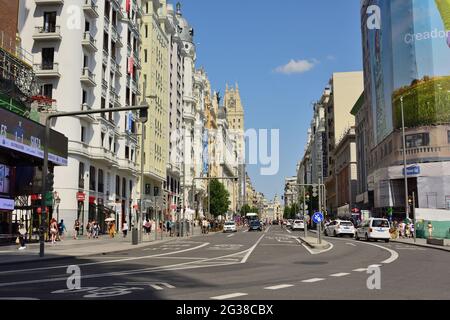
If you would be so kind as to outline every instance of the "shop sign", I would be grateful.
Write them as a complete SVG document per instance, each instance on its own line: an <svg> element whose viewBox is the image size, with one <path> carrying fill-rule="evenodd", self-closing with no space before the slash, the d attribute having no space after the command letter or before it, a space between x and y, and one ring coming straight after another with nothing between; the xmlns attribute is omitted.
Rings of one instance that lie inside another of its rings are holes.
<svg viewBox="0 0 450 320"><path fill-rule="evenodd" d="M10 211L14 210L15 203L13 199L8 199L0 198L0 210L6 210Z"/></svg>

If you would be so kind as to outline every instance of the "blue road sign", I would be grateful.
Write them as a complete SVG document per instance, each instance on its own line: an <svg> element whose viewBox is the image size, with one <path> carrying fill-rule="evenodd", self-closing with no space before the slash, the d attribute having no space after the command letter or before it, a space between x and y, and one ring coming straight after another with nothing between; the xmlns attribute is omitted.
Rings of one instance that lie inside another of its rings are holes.
<svg viewBox="0 0 450 320"><path fill-rule="evenodd" d="M316 212L313 216L313 220L316 224L320 223L324 220L324 216L322 212Z"/></svg>

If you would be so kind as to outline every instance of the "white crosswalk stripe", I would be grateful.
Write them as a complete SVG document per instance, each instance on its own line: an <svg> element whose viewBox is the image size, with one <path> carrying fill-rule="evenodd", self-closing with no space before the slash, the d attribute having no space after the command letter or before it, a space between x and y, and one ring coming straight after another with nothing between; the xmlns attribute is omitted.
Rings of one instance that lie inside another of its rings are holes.
<svg viewBox="0 0 450 320"><path fill-rule="evenodd" d="M245 293L232 293L234 294L223 295L221 296L211 297L211 299L216 300L225 300L235 298L246 296L249 294Z"/></svg>
<svg viewBox="0 0 450 320"><path fill-rule="evenodd" d="M330 275L332 277L341 277L346 276L351 274L348 273L339 273Z"/></svg>
<svg viewBox="0 0 450 320"><path fill-rule="evenodd" d="M367 268L361 268L352 270L354 272L366 272L367 270Z"/></svg>

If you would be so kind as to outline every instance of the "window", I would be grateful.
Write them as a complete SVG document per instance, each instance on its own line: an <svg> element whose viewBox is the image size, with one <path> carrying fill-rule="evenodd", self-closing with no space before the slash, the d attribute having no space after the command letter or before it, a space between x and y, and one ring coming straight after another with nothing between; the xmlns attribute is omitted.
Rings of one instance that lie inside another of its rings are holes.
<svg viewBox="0 0 450 320"><path fill-rule="evenodd" d="M52 84L45 84L40 87L40 94L43 96L51 99L52 98L53 86Z"/></svg>
<svg viewBox="0 0 450 320"><path fill-rule="evenodd" d="M450 131L447 132L448 136L448 142L450 145Z"/></svg>
<svg viewBox="0 0 450 320"><path fill-rule="evenodd" d="M126 180L124 177L122 180L122 197L125 198L126 198Z"/></svg>
<svg viewBox="0 0 450 320"><path fill-rule="evenodd" d="M116 197L117 199L120 195L120 177L118 176L116 176Z"/></svg>
<svg viewBox="0 0 450 320"><path fill-rule="evenodd" d="M101 109L105 109L106 107L106 102L105 98L102 97L101 100ZM101 114L102 118L106 119L106 115L107 114L103 113Z"/></svg>
<svg viewBox="0 0 450 320"><path fill-rule="evenodd" d="M130 152L129 146L126 146L125 149L125 157L126 159L130 159L130 154L129 150Z"/></svg>
<svg viewBox="0 0 450 320"><path fill-rule="evenodd" d="M101 135L101 146L104 147L105 133L102 132Z"/></svg>
<svg viewBox="0 0 450 320"><path fill-rule="evenodd" d="M79 165L79 187L80 189L84 189L84 176L85 166L83 162L80 162Z"/></svg>
<svg viewBox="0 0 450 320"><path fill-rule="evenodd" d="M133 193L132 190L133 192L133 182L131 179L129 182L129 190L130 198Z"/></svg>
<svg viewBox="0 0 450 320"><path fill-rule="evenodd" d="M148 38L148 26L146 23L145 28L145 38Z"/></svg>
<svg viewBox="0 0 450 320"><path fill-rule="evenodd" d="M83 126L81 126L81 142L85 143L86 141L85 136L86 132L86 128Z"/></svg>
<svg viewBox="0 0 450 320"><path fill-rule="evenodd" d="M103 193L104 191L104 175L103 170L99 169L98 174L98 191L99 193Z"/></svg>
<svg viewBox="0 0 450 320"><path fill-rule="evenodd" d="M52 70L54 65L54 48L43 48L42 51L42 69L45 70Z"/></svg>
<svg viewBox="0 0 450 320"><path fill-rule="evenodd" d="M109 38L107 33L105 32L104 31L104 36L103 47L104 51L108 52L108 46Z"/></svg>
<svg viewBox="0 0 450 320"><path fill-rule="evenodd" d="M147 61L148 53L147 49L144 49L144 60L145 64Z"/></svg>
<svg viewBox="0 0 450 320"><path fill-rule="evenodd" d="M89 187L90 191L96 191L96 168L92 166L90 167L89 180Z"/></svg>
<svg viewBox="0 0 450 320"><path fill-rule="evenodd" d="M112 143L113 141L112 137L109 137L109 150L112 151Z"/></svg>
<svg viewBox="0 0 450 320"><path fill-rule="evenodd" d="M52 33L56 31L56 19L57 13L55 12L44 12L43 19L44 17L44 20L43 31L47 33Z"/></svg>
<svg viewBox="0 0 450 320"><path fill-rule="evenodd" d="M429 135L429 133L418 133L420 134L407 135L406 138L406 147L409 148L414 148L426 146L429 146L430 142Z"/></svg>
<svg viewBox="0 0 450 320"><path fill-rule="evenodd" d="M87 91L83 90L82 91L82 104L87 104Z"/></svg>

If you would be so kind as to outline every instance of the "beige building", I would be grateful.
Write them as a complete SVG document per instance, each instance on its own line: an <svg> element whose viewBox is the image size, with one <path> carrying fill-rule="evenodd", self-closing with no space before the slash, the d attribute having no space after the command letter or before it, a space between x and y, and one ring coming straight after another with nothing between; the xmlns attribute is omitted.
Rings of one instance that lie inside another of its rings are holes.
<svg viewBox="0 0 450 320"><path fill-rule="evenodd" d="M166 166L168 162L168 150L169 136L168 134L169 80L168 62L170 46L165 28L166 10L166 0L143 1L143 6L144 12L141 25L142 45L141 51L142 61L142 76L140 80L143 93L147 96L153 96L157 98L146 99L149 105L149 117L148 121L145 125L144 144L144 171L145 177L144 179L145 189L144 199L153 201L154 197L165 197L164 186L166 179ZM165 201L160 198L157 203L145 202L151 205L147 209L147 213L153 215L158 211L162 214L167 213L167 207L164 206ZM155 203L158 207L157 210L154 209Z"/></svg>
<svg viewBox="0 0 450 320"><path fill-rule="evenodd" d="M328 169L328 173L325 182L327 193L327 208L328 214L336 214L339 205L338 200L338 193L336 179L336 159L334 155L336 147L340 143L347 133L349 129L355 126L355 117L350 113L353 107L363 92L363 72L345 72L343 73L334 73L329 83L330 97L327 104L324 105L325 115L325 122L327 142L327 146L324 147L324 151L328 157L327 165Z"/></svg>

